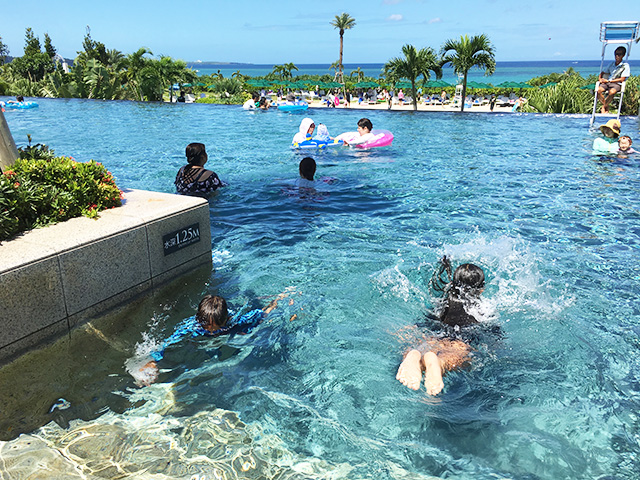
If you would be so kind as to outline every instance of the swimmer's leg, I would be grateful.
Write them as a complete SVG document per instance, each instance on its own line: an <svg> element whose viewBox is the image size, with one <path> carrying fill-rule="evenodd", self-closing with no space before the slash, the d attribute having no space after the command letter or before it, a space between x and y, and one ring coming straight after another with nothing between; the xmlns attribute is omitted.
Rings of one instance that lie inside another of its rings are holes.
<svg viewBox="0 0 640 480"><path fill-rule="evenodd" d="M425 369L425 386L428 394L433 395L437 395L443 389L443 373L451 370L455 370L466 366L470 361L471 346L459 340L453 340L443 339L433 346L431 351L427 352L423 358Z"/></svg>
<svg viewBox="0 0 640 480"><path fill-rule="evenodd" d="M434 396L441 392L444 386L443 381L443 367L439 358L433 351L430 351L425 354L423 358L425 369L425 385L427 393Z"/></svg>
<svg viewBox="0 0 640 480"><path fill-rule="evenodd" d="M398 369L396 379L409 388L415 390L419 389L422 377L422 373L421 360L422 356L420 352L414 349L407 354Z"/></svg>

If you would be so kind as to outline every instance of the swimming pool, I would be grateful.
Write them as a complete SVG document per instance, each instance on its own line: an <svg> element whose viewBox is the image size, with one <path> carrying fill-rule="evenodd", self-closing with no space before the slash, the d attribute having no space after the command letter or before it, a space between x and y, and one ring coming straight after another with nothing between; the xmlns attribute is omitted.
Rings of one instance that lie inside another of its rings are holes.
<svg viewBox="0 0 640 480"><path fill-rule="evenodd" d="M317 154L319 183L314 192L294 187L300 155L288 148L302 116L276 112L245 112L239 107L41 99L37 110L4 113L17 143L24 144L28 133L60 154L102 161L113 173L120 187L169 191L188 142L206 143L210 168L231 185L211 198L213 270L201 271L75 333L70 340L0 372L13 393L3 392L2 435L6 438L53 421L41 430L2 445L3 468L36 469L16 459L36 458L71 476L80 469L103 478L125 472L131 476L162 472L172 478L320 478L409 479L438 477L463 479L530 478L635 478L640 470L640 425L637 415L640 398L640 225L638 160L614 161L591 157L587 116L375 112L312 110L305 113L335 134L352 129L362 115L395 134L393 147L370 151L334 150ZM394 379L403 351L425 332L422 320L433 303L426 283L441 255L482 265L488 275L484 299L488 322L499 323L505 338L481 345L470 368L447 375L443 393L434 398L405 388ZM126 359L169 335L174 325L191 314L203 293L221 293L232 305L261 304L288 289L294 305L285 302L250 335L233 338L225 348L215 341L185 341L167 353L159 384L139 390L123 367ZM638 141L638 118L623 118L622 129ZM47 413L60 397L70 403Z"/></svg>

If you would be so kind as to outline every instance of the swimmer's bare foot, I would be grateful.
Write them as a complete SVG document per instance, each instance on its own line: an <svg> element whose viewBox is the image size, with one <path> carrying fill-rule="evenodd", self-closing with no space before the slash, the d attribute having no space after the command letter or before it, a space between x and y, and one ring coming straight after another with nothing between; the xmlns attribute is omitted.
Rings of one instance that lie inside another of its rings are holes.
<svg viewBox="0 0 640 480"><path fill-rule="evenodd" d="M419 389L422 376L422 371L420 363L421 359L421 355L419 351L415 350L411 350L406 356L398 369L396 379L409 388L415 390Z"/></svg>
<svg viewBox="0 0 640 480"><path fill-rule="evenodd" d="M426 369L425 374L425 385L427 393L434 396L441 392L444 386L442 375L442 368L439 360L437 356L434 352L429 352L424 355L424 364Z"/></svg>

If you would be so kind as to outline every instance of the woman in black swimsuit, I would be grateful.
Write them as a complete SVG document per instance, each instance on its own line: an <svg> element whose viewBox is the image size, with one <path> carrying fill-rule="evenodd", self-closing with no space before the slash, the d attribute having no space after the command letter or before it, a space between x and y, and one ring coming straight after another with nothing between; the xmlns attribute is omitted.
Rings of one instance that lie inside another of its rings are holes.
<svg viewBox="0 0 640 480"><path fill-rule="evenodd" d="M176 189L178 194L194 196L206 196L221 187L225 185L219 178L215 172L205 169L204 166L208 159L204 144L200 143L191 143L186 148L186 155L188 164L180 168L175 181Z"/></svg>

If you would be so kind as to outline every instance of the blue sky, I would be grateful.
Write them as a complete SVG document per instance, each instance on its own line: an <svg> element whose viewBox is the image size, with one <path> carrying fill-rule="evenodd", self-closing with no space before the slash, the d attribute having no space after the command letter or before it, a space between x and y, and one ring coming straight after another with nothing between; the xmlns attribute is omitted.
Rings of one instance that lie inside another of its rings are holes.
<svg viewBox="0 0 640 480"><path fill-rule="evenodd" d="M419 47L429 46L438 49L446 39L485 33L494 44L497 61L554 60L594 60L600 58L599 26L601 21L640 20L640 0L623 2L622 14L602 15L602 2L589 0L577 1L460 0L452 1L414 0L326 0L315 2L284 0L268 1L240 0L192 0L187 2L136 0L89 1L69 0L22 0L10 16L6 4L1 11L12 20L0 23L0 38L9 46L11 55L20 56L23 52L25 27L32 27L42 41L45 31L50 35L59 53L73 59L80 47L88 24L91 28L92 38L128 54L144 45L156 55L166 55L188 61L213 61L276 64L287 63L330 63L338 59L338 32L329 24L335 15L346 12L356 19L356 26L345 33L344 63L382 63L399 54L403 44L409 43ZM640 58L640 45L633 45L632 58Z"/></svg>

